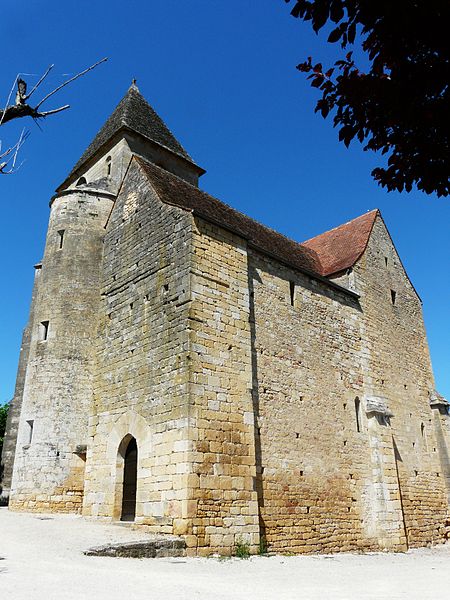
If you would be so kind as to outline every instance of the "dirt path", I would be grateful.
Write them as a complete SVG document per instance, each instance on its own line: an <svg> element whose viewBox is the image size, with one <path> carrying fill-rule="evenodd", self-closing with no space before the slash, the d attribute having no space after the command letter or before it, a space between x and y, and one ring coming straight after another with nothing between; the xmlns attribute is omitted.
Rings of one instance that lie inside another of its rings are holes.
<svg viewBox="0 0 450 600"><path fill-rule="evenodd" d="M187 559L133 559L88 557L81 554L85 548L110 542L141 539L146 536L115 525L107 525L72 516L17 514L0 507L0 575L0 597L10 600L188 600L398 600L450 600L450 586L448 575L450 564L450 546L410 551L406 554L386 554L289 557L254 557L249 560Z"/></svg>

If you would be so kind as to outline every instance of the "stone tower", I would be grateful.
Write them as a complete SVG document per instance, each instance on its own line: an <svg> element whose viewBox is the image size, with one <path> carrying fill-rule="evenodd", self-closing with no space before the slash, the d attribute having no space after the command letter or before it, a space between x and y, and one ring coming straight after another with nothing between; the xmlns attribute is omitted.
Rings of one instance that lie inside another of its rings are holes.
<svg viewBox="0 0 450 600"><path fill-rule="evenodd" d="M96 332L99 312L101 268L105 226L132 155L141 156L162 166L193 184L204 171L196 165L143 97L134 83L101 129L50 202L50 216L43 260L36 267L36 276L29 321L24 333L15 395L12 404L4 451L5 473L2 492L7 496L12 486L10 505L14 508L67 511L80 510L83 490L89 414L92 408Z"/></svg>

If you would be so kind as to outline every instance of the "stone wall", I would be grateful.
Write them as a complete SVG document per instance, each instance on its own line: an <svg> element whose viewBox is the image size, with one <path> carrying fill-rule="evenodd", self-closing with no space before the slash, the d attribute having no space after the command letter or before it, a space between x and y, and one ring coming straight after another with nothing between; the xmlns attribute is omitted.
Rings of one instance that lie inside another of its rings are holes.
<svg viewBox="0 0 450 600"><path fill-rule="evenodd" d="M96 349L98 360L93 408L90 417L84 514L111 519L121 518L123 462L119 447L128 434L137 440L138 457L136 522L147 526L149 530L161 533L184 533L188 504L187 492L189 477L188 461L190 420L188 397L188 331L187 326L190 295L191 215L162 203L142 176L136 162L132 162L107 226L104 248L102 294Z"/></svg>
<svg viewBox="0 0 450 600"><path fill-rule="evenodd" d="M67 189L76 190L82 176L88 184L106 178L108 182L108 188L112 193L117 194L131 159L132 153L126 139L122 138L115 141L111 141L95 159L90 165L86 165Z"/></svg>
<svg viewBox="0 0 450 600"><path fill-rule="evenodd" d="M81 177L85 178L88 184L104 178L108 179L108 189L115 194L117 194L133 155L141 156L147 160L175 174L193 185L198 185L199 174L202 170L200 168L156 143L130 131L121 131L108 142L105 147L82 168L70 184L67 189L76 189Z"/></svg>
<svg viewBox="0 0 450 600"><path fill-rule="evenodd" d="M253 489L254 449L246 255L241 241L201 221L195 223L189 213L161 202L147 183L142 180L139 167L132 163L107 227L104 250L104 276L97 349L99 359L95 388L95 401L91 415L86 474L84 515L120 519L123 464L119 449L122 441L128 434L136 438L138 449L138 478L136 522L146 526L150 532L185 534L189 554L229 553L240 540L256 549L259 541L256 494Z"/></svg>
<svg viewBox="0 0 450 600"><path fill-rule="evenodd" d="M108 197L78 192L54 198L52 206L42 267L33 307L28 356L10 502L10 508L41 511L53 510L71 512L80 510L84 483L84 455L77 452L77 447L85 445L87 440L87 416L92 400L92 379L94 362L93 341L96 332L99 295L99 269L105 224L111 208L111 201Z"/></svg>
<svg viewBox="0 0 450 600"><path fill-rule="evenodd" d="M193 451L189 456L191 475L189 491L192 509L192 526L187 537L188 553L206 555L215 552L230 554L239 542L256 551L259 543L257 495L254 487L255 463L254 420L251 391L252 384L248 281L247 276L247 249L244 240L201 219L196 219L196 227L193 233L192 297L187 328L190 334L190 393Z"/></svg>
<svg viewBox="0 0 450 600"><path fill-rule="evenodd" d="M298 553L380 549L386 541L381 542L376 532L365 532L364 525L367 495L372 493L370 448L366 424L361 409L357 417L355 399L362 401L364 394L364 379L362 367L364 352L360 331L361 310L357 298L329 287L252 251L250 256L249 283L251 306L253 361L253 391L256 420L257 480L262 533L270 550ZM398 523L390 535L389 546L395 549L403 547ZM390 507L397 523L399 519L398 505Z"/></svg>
<svg viewBox="0 0 450 600"><path fill-rule="evenodd" d="M394 465L397 471L408 546L419 546L444 540L447 504L444 479L440 466L438 448L429 402L434 383L420 301L405 271L381 217L377 217L366 251L355 267L354 274L356 289L361 294L362 322L361 332L366 356L364 371L366 393L386 398L393 416L387 424L378 424L375 416L370 416L373 443L377 445L381 463L391 462L394 453Z"/></svg>
<svg viewBox="0 0 450 600"><path fill-rule="evenodd" d="M337 282L361 294L360 303L254 252L250 254L249 280L253 353L253 390L256 420L257 484L262 534L271 548L286 552L330 551L357 549L400 549L444 541L446 519L445 476L441 472L438 449L429 402L430 393L434 385L419 299L408 279L382 221L378 218L366 252L354 270L338 278ZM391 419L367 409L371 397L382 398L394 415Z"/></svg>
<svg viewBox="0 0 450 600"><path fill-rule="evenodd" d="M435 432L437 447L436 449L438 453L442 476L444 479L445 488L447 496L447 503L450 504L450 427L449 406L442 406L433 407L433 423ZM450 538L450 532L449 528L450 524L450 515L448 515L447 526L447 538Z"/></svg>

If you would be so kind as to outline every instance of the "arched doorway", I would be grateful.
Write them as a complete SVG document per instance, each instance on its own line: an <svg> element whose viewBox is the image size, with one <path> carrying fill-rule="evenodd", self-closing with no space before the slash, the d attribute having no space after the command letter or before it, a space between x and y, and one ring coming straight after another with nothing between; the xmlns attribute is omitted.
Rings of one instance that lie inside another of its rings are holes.
<svg viewBox="0 0 450 600"><path fill-rule="evenodd" d="M123 471L123 489L122 498L121 521L134 521L136 510L137 469L138 450L135 438L130 436L130 438L124 454Z"/></svg>

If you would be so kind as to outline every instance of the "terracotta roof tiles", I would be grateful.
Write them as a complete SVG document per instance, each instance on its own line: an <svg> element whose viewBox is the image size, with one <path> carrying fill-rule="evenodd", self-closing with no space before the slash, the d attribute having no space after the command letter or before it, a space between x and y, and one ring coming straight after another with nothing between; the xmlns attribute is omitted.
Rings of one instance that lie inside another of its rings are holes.
<svg viewBox="0 0 450 600"><path fill-rule="evenodd" d="M319 259L321 267L321 275L328 277L332 275L343 271L353 266L361 256L365 250L376 218L379 213L377 208L344 224L321 234L302 243L303 246L315 252Z"/></svg>

